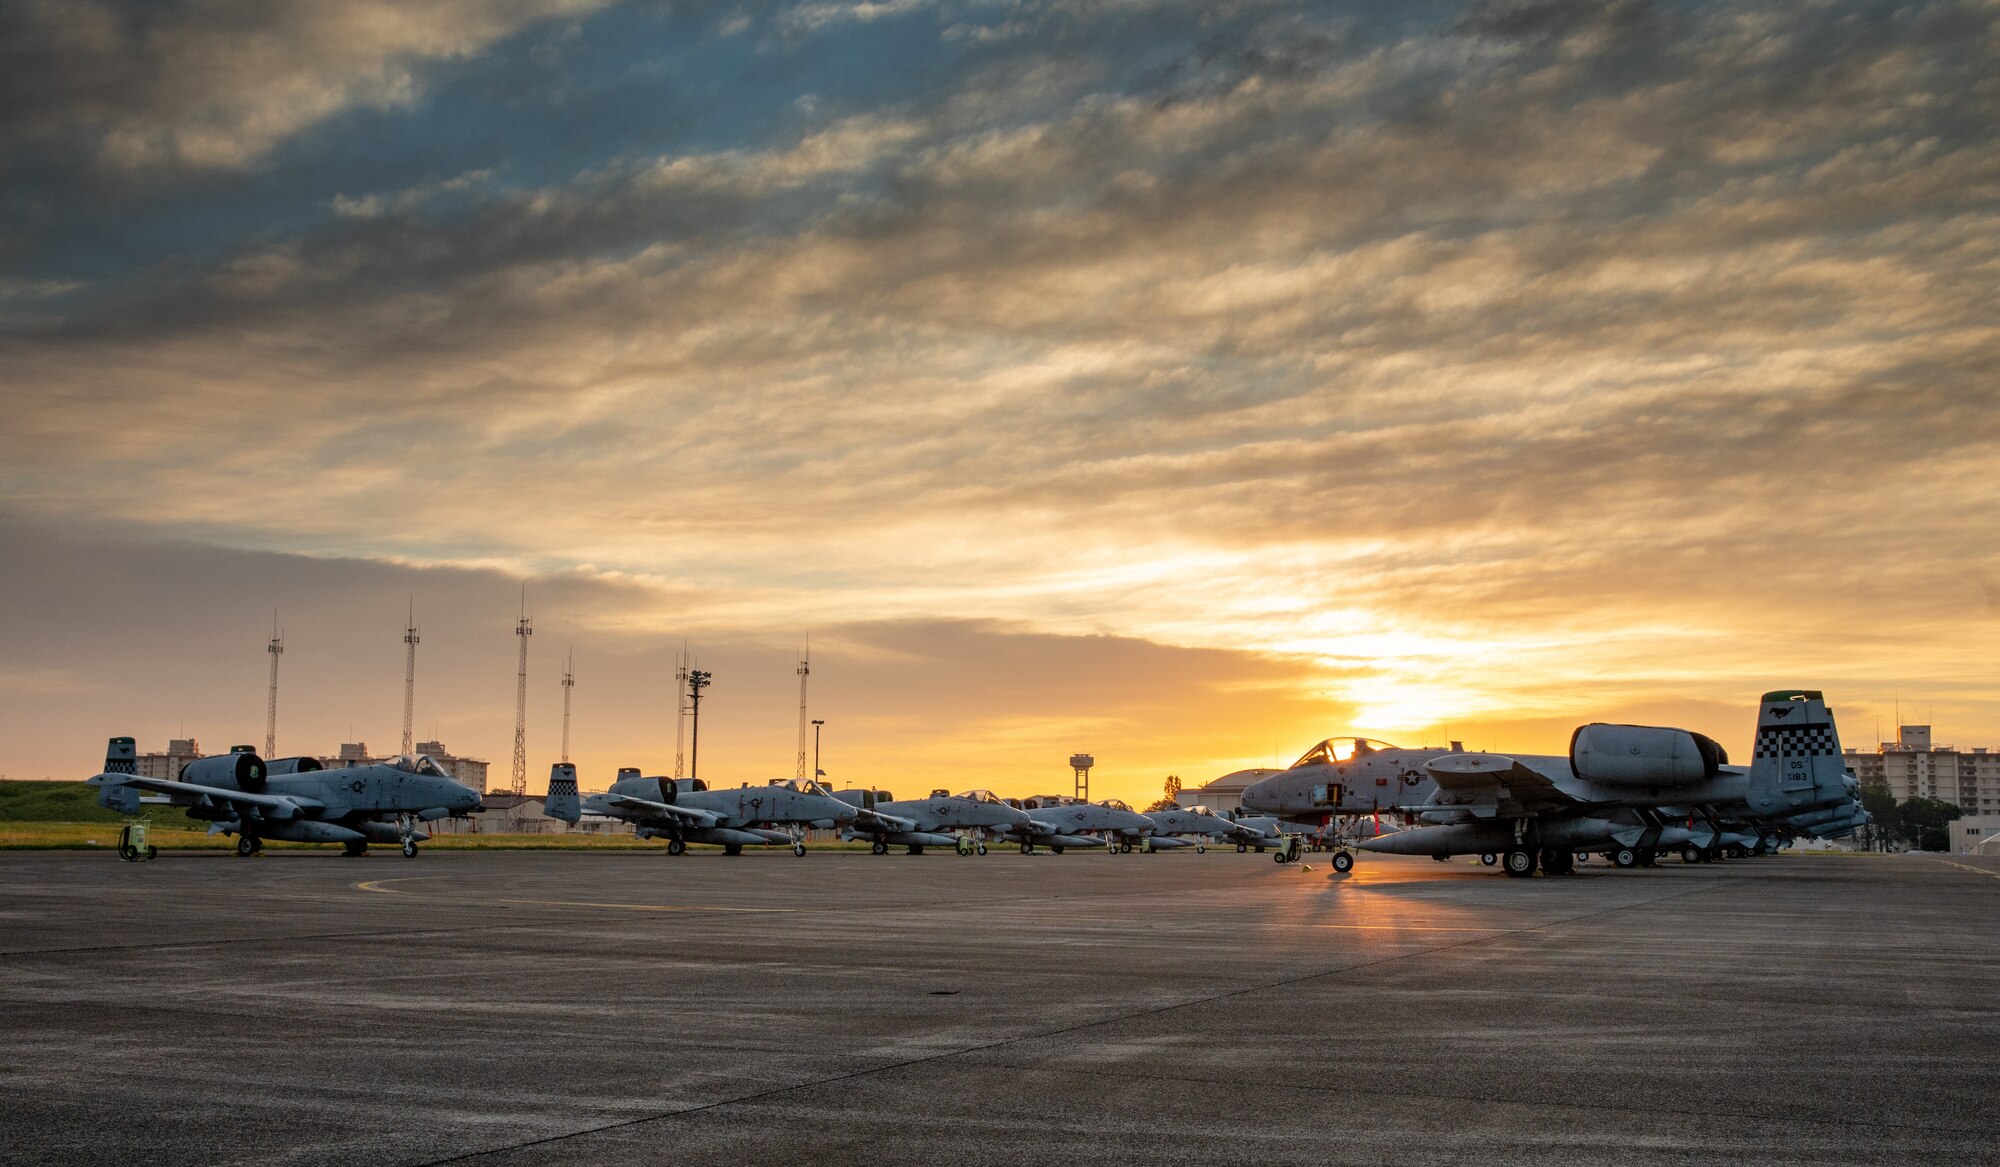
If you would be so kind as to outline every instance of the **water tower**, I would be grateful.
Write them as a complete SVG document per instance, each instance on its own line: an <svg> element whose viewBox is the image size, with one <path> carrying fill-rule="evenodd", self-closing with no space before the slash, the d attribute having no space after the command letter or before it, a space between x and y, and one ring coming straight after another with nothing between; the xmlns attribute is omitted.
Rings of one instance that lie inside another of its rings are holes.
<svg viewBox="0 0 2000 1167"><path fill-rule="evenodd" d="M1089 773L1094 764L1093 756L1082 753L1072 754L1069 760L1074 773L1075 787L1075 797L1088 800L1089 795Z"/></svg>

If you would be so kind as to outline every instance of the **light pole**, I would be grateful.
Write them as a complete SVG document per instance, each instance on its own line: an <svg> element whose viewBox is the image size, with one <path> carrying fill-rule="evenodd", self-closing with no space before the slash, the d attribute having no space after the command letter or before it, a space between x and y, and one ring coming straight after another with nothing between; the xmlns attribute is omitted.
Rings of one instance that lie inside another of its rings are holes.
<svg viewBox="0 0 2000 1167"><path fill-rule="evenodd" d="M820 744L821 728L825 723L823 719L813 719L811 723L814 731L814 777L816 782L818 778L824 777L824 771L820 767Z"/></svg>
<svg viewBox="0 0 2000 1167"><path fill-rule="evenodd" d="M689 775L691 780L698 776L698 747L699 705L701 698L701 690L711 684L711 675L708 671L693 670L688 673L692 724Z"/></svg>

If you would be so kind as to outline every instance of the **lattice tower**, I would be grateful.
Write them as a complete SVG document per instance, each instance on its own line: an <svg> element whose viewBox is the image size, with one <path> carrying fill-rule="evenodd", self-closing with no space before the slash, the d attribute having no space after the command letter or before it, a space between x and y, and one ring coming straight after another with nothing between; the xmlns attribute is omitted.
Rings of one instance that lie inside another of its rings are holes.
<svg viewBox="0 0 2000 1167"><path fill-rule="evenodd" d="M810 672L809 661L809 650L803 652L796 671L799 678L799 705L795 778L802 782L808 778L808 715L807 692Z"/></svg>
<svg viewBox="0 0 2000 1167"><path fill-rule="evenodd" d="M267 759L275 755L275 730L276 726L279 658L284 652L283 639L278 629L274 612L273 634L267 646L270 662L269 683L267 709L267 731L265 740L264 755Z"/></svg>
<svg viewBox="0 0 2000 1167"><path fill-rule="evenodd" d="M413 754L414 683L417 646L420 640L418 627L414 624L414 606L412 597L410 605L410 612L403 641L406 645L405 701L403 713L401 754L407 756Z"/></svg>
<svg viewBox="0 0 2000 1167"><path fill-rule="evenodd" d="M517 683L517 709L510 789L513 794L525 796L527 787L527 765L525 745L525 719L527 696L528 639L532 634L531 619L525 615L525 592L523 588L522 613L518 619L515 632L519 640Z"/></svg>

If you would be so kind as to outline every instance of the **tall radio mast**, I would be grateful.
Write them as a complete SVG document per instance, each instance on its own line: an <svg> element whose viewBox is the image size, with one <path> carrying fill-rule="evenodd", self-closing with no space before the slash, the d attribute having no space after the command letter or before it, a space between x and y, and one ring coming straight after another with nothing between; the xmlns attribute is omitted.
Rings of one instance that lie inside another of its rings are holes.
<svg viewBox="0 0 2000 1167"><path fill-rule="evenodd" d="M677 716L676 721L676 739L673 777L677 780L685 777L685 745L689 706L688 699L690 666L691 662L685 641L682 649L677 655L677 670L675 675Z"/></svg>
<svg viewBox="0 0 2000 1167"><path fill-rule="evenodd" d="M270 657L270 673L267 712L267 731L265 741L265 758L275 755L275 729L276 725L279 658L284 651L283 640L277 624L277 613L274 608L273 633L266 649Z"/></svg>
<svg viewBox="0 0 2000 1167"><path fill-rule="evenodd" d="M408 756L413 754L414 681L416 657L416 647L420 640L417 627L414 622L414 601L412 596L410 602L409 616L403 641L406 645L405 703L403 715L401 755Z"/></svg>
<svg viewBox="0 0 2000 1167"><path fill-rule="evenodd" d="M519 640L519 660L517 678L517 711L510 788L513 795L522 796L526 795L527 767L525 747L525 718L527 695L527 665L528 639L532 634L531 619L525 615L525 584L522 589L521 611L515 632Z"/></svg>
<svg viewBox="0 0 2000 1167"><path fill-rule="evenodd" d="M562 680L563 696L563 712L561 750L561 761L569 762L569 741L571 698L574 685L573 664L573 649L571 649L566 660L565 669Z"/></svg>
<svg viewBox="0 0 2000 1167"><path fill-rule="evenodd" d="M802 654L796 672L799 678L799 712L797 742L796 779L802 782L808 778L807 757L808 722L807 688L810 673L809 660L809 647Z"/></svg>

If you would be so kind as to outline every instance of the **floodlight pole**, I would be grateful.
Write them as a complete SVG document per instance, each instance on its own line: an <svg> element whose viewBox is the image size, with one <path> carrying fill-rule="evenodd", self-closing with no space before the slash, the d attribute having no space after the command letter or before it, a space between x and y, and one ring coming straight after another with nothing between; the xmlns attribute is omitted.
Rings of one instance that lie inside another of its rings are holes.
<svg viewBox="0 0 2000 1167"><path fill-rule="evenodd" d="M814 763L814 780L824 776L824 772L820 765L820 742L821 728L825 723L823 719L813 719L811 723L814 733L813 757Z"/></svg>
<svg viewBox="0 0 2000 1167"><path fill-rule="evenodd" d="M711 675L708 671L690 670L688 674L688 680L691 711L691 742L689 772L690 780L698 776L699 705L701 698L701 690L711 684Z"/></svg>

